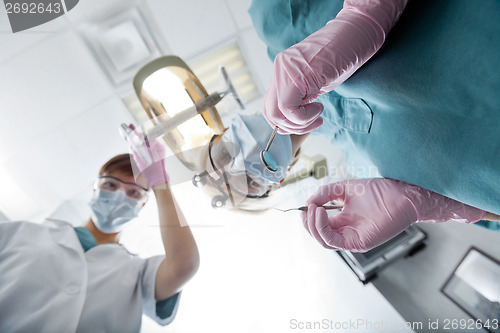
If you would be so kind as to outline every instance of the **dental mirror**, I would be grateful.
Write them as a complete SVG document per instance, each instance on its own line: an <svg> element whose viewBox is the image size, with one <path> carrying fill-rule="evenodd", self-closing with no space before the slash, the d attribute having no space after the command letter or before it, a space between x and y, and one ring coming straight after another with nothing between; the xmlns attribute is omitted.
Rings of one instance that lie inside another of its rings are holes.
<svg viewBox="0 0 500 333"><path fill-rule="evenodd" d="M265 149L260 152L260 156L261 160L268 170L272 172L276 172L277 170L277 164L274 158L268 150L269 150L270 146L271 145L278 130L278 126L275 126L268 143Z"/></svg>

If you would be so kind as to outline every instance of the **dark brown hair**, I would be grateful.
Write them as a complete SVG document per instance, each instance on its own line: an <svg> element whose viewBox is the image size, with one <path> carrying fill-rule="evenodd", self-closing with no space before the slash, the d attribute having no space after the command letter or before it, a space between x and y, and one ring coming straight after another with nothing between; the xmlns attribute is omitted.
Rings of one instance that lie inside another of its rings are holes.
<svg viewBox="0 0 500 333"><path fill-rule="evenodd" d="M120 172L125 174L129 176L134 176L131 161L132 156L129 154L121 154L112 158L104 164L101 168L99 172L99 177L106 173L107 174L115 172Z"/></svg>

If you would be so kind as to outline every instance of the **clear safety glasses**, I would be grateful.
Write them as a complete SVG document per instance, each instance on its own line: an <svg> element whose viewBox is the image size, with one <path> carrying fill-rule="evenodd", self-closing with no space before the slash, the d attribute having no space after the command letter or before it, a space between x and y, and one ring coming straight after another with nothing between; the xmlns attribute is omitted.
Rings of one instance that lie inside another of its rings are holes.
<svg viewBox="0 0 500 333"><path fill-rule="evenodd" d="M148 196L148 190L140 185L133 183L125 182L115 177L111 176L100 176L96 183L96 187L100 189L114 192L122 188L125 192L127 196L134 199L138 201L145 201Z"/></svg>

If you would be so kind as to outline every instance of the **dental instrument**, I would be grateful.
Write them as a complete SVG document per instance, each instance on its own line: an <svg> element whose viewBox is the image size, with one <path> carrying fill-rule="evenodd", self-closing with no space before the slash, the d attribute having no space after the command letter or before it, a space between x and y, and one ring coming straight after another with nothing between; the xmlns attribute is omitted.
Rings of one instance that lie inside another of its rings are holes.
<svg viewBox="0 0 500 333"><path fill-rule="evenodd" d="M273 156L268 151L270 147L279 128L278 126L275 126L268 143L265 149L260 152L260 156L261 160L268 170L272 172L276 172L277 170L277 164Z"/></svg>
<svg viewBox="0 0 500 333"><path fill-rule="evenodd" d="M302 206L293 208L285 209L280 209L275 207L273 208L282 212L286 212L296 210L303 211L307 211L307 207L309 206ZM337 209L341 209L344 207L340 205L327 205L323 206L319 206L325 208L326 210Z"/></svg>

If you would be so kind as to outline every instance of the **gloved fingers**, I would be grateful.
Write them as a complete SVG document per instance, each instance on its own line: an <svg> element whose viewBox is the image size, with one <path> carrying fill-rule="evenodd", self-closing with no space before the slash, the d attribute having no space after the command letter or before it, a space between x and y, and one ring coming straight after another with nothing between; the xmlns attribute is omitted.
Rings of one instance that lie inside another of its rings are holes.
<svg viewBox="0 0 500 333"><path fill-rule="evenodd" d="M331 220L332 225L336 225L334 226L341 231L344 241L344 249L351 251L358 252L364 252L365 244L363 239L361 235L366 234L359 230L360 226L359 217L354 214L350 214L349 207L340 213L334 216ZM368 221L363 222L368 224Z"/></svg>
<svg viewBox="0 0 500 333"><path fill-rule="evenodd" d="M276 126L280 127L279 128L278 133L281 134L295 134L300 135L305 134L317 129L318 128L323 124L323 119L320 117L316 119L309 125L304 127L298 127L294 125L294 126L290 127L287 125L288 123L284 121L276 123Z"/></svg>
<svg viewBox="0 0 500 333"><path fill-rule="evenodd" d="M331 246L340 248L345 250L357 252L365 252L365 245L360 235L354 226L357 222L350 219L352 215L342 212L334 216L328 218L329 228L318 228L318 232L325 242Z"/></svg>
<svg viewBox="0 0 500 333"><path fill-rule="evenodd" d="M316 229L316 210L319 208L315 205L311 203L306 210L302 211L302 220L304 227L307 231L311 237L312 237L317 241L324 247L326 248L330 248L322 239L319 235L317 230Z"/></svg>
<svg viewBox="0 0 500 333"><path fill-rule="evenodd" d="M129 127L132 131L127 132L125 138L128 144L129 150L136 164L139 168L139 172L143 170L147 165L150 158L149 154L148 154L146 149L142 148L145 146L144 135L140 132L136 130L135 126L130 123Z"/></svg>
<svg viewBox="0 0 500 333"><path fill-rule="evenodd" d="M123 133L124 137L128 144L131 151L136 151L141 147L146 144L145 143L146 138L144 134L138 130L136 128L133 124L129 124L128 126L129 130Z"/></svg>
<svg viewBox="0 0 500 333"><path fill-rule="evenodd" d="M324 247L330 249L336 249L336 248L329 246L322 238L319 234L317 228L317 223L316 221L317 217L316 212L319 210L323 210L325 215L326 215L326 211L324 208L319 208L313 204L308 206L307 210L302 212L302 216L303 222L305 228L314 239ZM326 221L329 218L326 216Z"/></svg>
<svg viewBox="0 0 500 333"><path fill-rule="evenodd" d="M317 120L320 116L324 109L323 104L318 102L305 103L299 95L298 101L291 101L281 95L277 95L277 105L267 105L267 107L272 112L270 112L275 121L281 121L281 125L289 131L291 131L297 134L302 134L307 127L309 132L319 127Z"/></svg>
<svg viewBox="0 0 500 333"><path fill-rule="evenodd" d="M278 103L276 95L268 90L266 94L265 100L263 108L263 115L268 122L272 127L276 126L280 127L278 133L283 134L288 134L295 133L296 130L299 130L305 126L294 123L288 119L286 114L284 114L278 105ZM307 126L310 124L304 124Z"/></svg>
<svg viewBox="0 0 500 333"><path fill-rule="evenodd" d="M290 119L296 116L297 113L306 113L309 111L299 111L299 109L323 109L323 105L320 103L307 104L309 105L301 106L292 110L286 111L286 115L287 119L281 121L281 124L278 124L279 127L285 129L288 133L299 134L305 134L310 132L318 128L322 125L323 121L324 120L320 117L321 111L312 117L298 122Z"/></svg>
<svg viewBox="0 0 500 333"><path fill-rule="evenodd" d="M273 127L278 125L280 134L304 134L316 129L322 124L322 120L318 120L323 110L324 106L320 103L310 103L304 101L306 90L301 91L292 81L287 73L279 70L279 64L275 64L275 72L264 98L263 114L266 119Z"/></svg>
<svg viewBox="0 0 500 333"><path fill-rule="evenodd" d="M342 235L344 243L343 249L353 252L357 252L362 253L368 251L369 249L355 228L348 226L342 228Z"/></svg>
<svg viewBox="0 0 500 333"><path fill-rule="evenodd" d="M154 161L158 161L164 159L165 155L165 149L161 143L157 140L149 140L146 134L138 130L131 124L131 129L133 129L133 133L139 138L141 139L141 141L145 147L141 147L144 149L149 152Z"/></svg>
<svg viewBox="0 0 500 333"><path fill-rule="evenodd" d="M333 201L337 201L342 203L345 202L345 189L347 185L348 181L341 181L343 182L338 182L326 185L319 187L317 191L311 196L307 199L306 204L314 204L320 206Z"/></svg>
<svg viewBox="0 0 500 333"><path fill-rule="evenodd" d="M164 160L165 156L165 149L163 145L157 140L155 139L150 141L146 134L143 133L136 130L134 131L142 138L143 142L143 149L146 149L154 161Z"/></svg>
<svg viewBox="0 0 500 333"><path fill-rule="evenodd" d="M149 141L146 135L135 127L134 125L130 124L129 126L130 130L127 135L126 139L129 145L129 149L138 168L141 173L148 167L165 159L166 152L164 147L159 141L155 140Z"/></svg>
<svg viewBox="0 0 500 333"><path fill-rule="evenodd" d="M312 123L320 116L324 109L323 104L318 102L313 102L307 103L302 100L300 100L296 103L290 101L286 99L282 96L278 96L278 102L277 106L279 110L279 112L283 114L291 124L291 126L295 126L296 128L305 127L309 126Z"/></svg>
<svg viewBox="0 0 500 333"><path fill-rule="evenodd" d="M148 148L150 148L152 145L156 140L150 141L147 135L143 132L138 129L132 124L128 125L132 130L131 135L135 136L134 137L134 142L136 147L144 146Z"/></svg>
<svg viewBox="0 0 500 333"><path fill-rule="evenodd" d="M130 149L133 150L135 146L136 147L141 146L144 142L142 133L136 130L135 126L133 124L129 124L127 129L125 129L122 127L120 132L123 137L128 144Z"/></svg>
<svg viewBox="0 0 500 333"><path fill-rule="evenodd" d="M307 211L307 228L309 231L310 235L318 241L322 246L326 246L326 245L320 238L318 233L316 229L316 211L318 207L314 205L309 205Z"/></svg>
<svg viewBox="0 0 500 333"><path fill-rule="evenodd" d="M338 233L336 229L331 227L330 219L325 209L321 207L313 208L316 206L311 204L308 209L312 212L308 216L309 230L311 230L311 234L324 248L337 250L343 247L344 244L342 235Z"/></svg>
<svg viewBox="0 0 500 333"><path fill-rule="evenodd" d="M323 118L321 117L317 117L312 123L307 126L303 128L294 130L294 134L302 135L313 131L317 129L322 126L323 122Z"/></svg>
<svg viewBox="0 0 500 333"><path fill-rule="evenodd" d="M320 127L324 120L320 117L314 120L309 124L307 126L303 126L292 123L287 119L283 116L277 117L270 115L264 108L263 115L264 117L270 125L272 127L279 126L278 134L297 134L299 135L308 133Z"/></svg>
<svg viewBox="0 0 500 333"><path fill-rule="evenodd" d="M367 243L361 236L356 227L358 221L352 221L353 214L348 214L348 211L344 211L334 216L328 216L327 211L322 207L318 207L314 203L308 205L307 211L302 212L302 219L305 228L315 240L325 248L337 250L342 249L355 252L365 252L374 247Z"/></svg>
<svg viewBox="0 0 500 333"><path fill-rule="evenodd" d="M307 104L311 103L321 96L322 95L330 91L326 91L322 89L317 92L305 98L304 97L303 104Z"/></svg>

